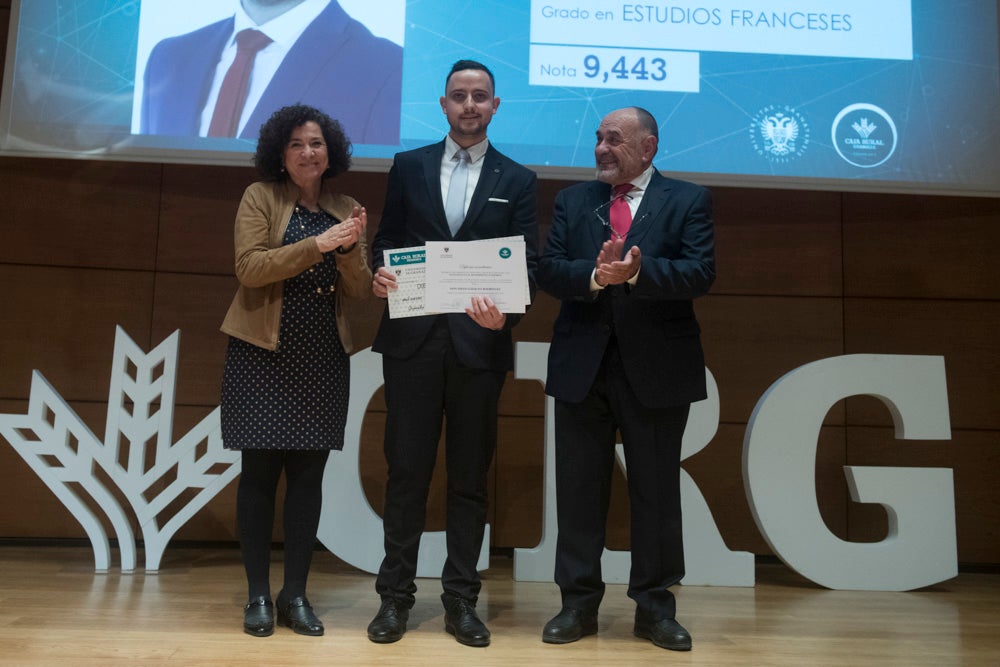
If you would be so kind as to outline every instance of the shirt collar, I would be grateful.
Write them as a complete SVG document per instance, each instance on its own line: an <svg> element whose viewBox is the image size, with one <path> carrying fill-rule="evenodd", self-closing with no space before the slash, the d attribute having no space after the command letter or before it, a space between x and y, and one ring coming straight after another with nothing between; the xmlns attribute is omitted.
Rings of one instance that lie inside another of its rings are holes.
<svg viewBox="0 0 1000 667"><path fill-rule="evenodd" d="M638 190L642 194L648 186L652 176L653 170L653 166L652 164L638 176L630 181L633 186L634 190Z"/></svg>
<svg viewBox="0 0 1000 667"><path fill-rule="evenodd" d="M234 43L235 35L245 29L257 29L267 35L273 42L290 47L304 31L323 11L329 3L329 0L304 0L302 3L269 21L258 26L247 14L243 7L241 2L235 2L236 6L233 35L229 44Z"/></svg>
<svg viewBox="0 0 1000 667"><path fill-rule="evenodd" d="M483 158L488 149L489 143L488 138L466 149L470 156L470 163L474 163ZM455 154L461 147L454 141L450 135L446 135L445 140L445 148L444 155L446 160L452 160Z"/></svg>

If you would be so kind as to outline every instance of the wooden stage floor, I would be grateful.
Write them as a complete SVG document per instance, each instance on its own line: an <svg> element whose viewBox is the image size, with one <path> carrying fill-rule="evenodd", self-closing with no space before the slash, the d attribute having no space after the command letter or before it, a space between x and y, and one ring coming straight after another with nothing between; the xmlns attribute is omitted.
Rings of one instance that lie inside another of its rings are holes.
<svg viewBox="0 0 1000 667"><path fill-rule="evenodd" d="M538 665L830 665L1000 665L1000 574L965 574L934 587L906 593L831 591L817 587L780 564L758 564L755 588L677 587L679 620L691 631L695 648L689 653L668 652L631 635L634 606L621 585L609 586L601 611L598 634L565 646L546 645L539 640L542 626L560 607L555 584L514 582L510 557L494 556L478 609L493 633L493 643L486 649L463 647L444 631L437 580L421 580L407 635L396 644L378 645L369 642L364 629L378 607L372 576L347 566L327 552L317 552L308 593L328 632L321 638L302 637L281 626L268 638L250 638L241 628L245 583L237 549L168 548L159 574L94 574L90 547L0 547L0 665L135 666L152 665L430 665L436 667L484 665L527 667ZM280 551L271 574L275 594L280 584Z"/></svg>

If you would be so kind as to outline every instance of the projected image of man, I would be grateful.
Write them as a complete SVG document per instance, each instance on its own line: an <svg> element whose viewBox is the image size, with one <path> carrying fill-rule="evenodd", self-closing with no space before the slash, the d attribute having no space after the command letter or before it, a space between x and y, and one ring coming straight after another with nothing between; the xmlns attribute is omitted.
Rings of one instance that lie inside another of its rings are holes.
<svg viewBox="0 0 1000 667"><path fill-rule="evenodd" d="M374 36L363 24L349 16L336 0L236 0L232 16L189 33L164 39L155 46L146 62L139 133L158 135L255 138L261 124L277 109L295 102L317 107L340 122L353 143L397 144L399 140L399 115L401 90L402 48L390 40Z"/></svg>

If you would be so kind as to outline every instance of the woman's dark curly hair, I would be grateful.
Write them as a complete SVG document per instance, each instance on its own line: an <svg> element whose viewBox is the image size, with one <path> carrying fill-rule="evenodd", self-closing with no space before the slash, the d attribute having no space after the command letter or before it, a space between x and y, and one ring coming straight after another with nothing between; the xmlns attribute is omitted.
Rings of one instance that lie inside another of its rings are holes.
<svg viewBox="0 0 1000 667"><path fill-rule="evenodd" d="M275 112L271 116L261 127L256 151L254 155L254 163L260 175L269 180L282 180L288 177L283 164L283 153L291 138L292 131L310 121L317 123L321 130L327 147L329 166L321 178L326 179L347 171L351 164L352 144L344 132L339 122L316 108L299 104L284 107Z"/></svg>

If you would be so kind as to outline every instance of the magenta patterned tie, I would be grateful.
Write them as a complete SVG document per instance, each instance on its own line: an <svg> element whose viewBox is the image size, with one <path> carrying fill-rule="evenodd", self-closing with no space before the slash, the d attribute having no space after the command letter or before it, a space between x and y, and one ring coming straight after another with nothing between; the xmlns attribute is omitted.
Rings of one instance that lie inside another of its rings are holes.
<svg viewBox="0 0 1000 667"><path fill-rule="evenodd" d="M628 200L627 193L632 190L634 186L630 183L626 183L614 186L613 191L613 197L609 212L610 218L610 224L616 238L625 239L632 221L632 215Z"/></svg>

